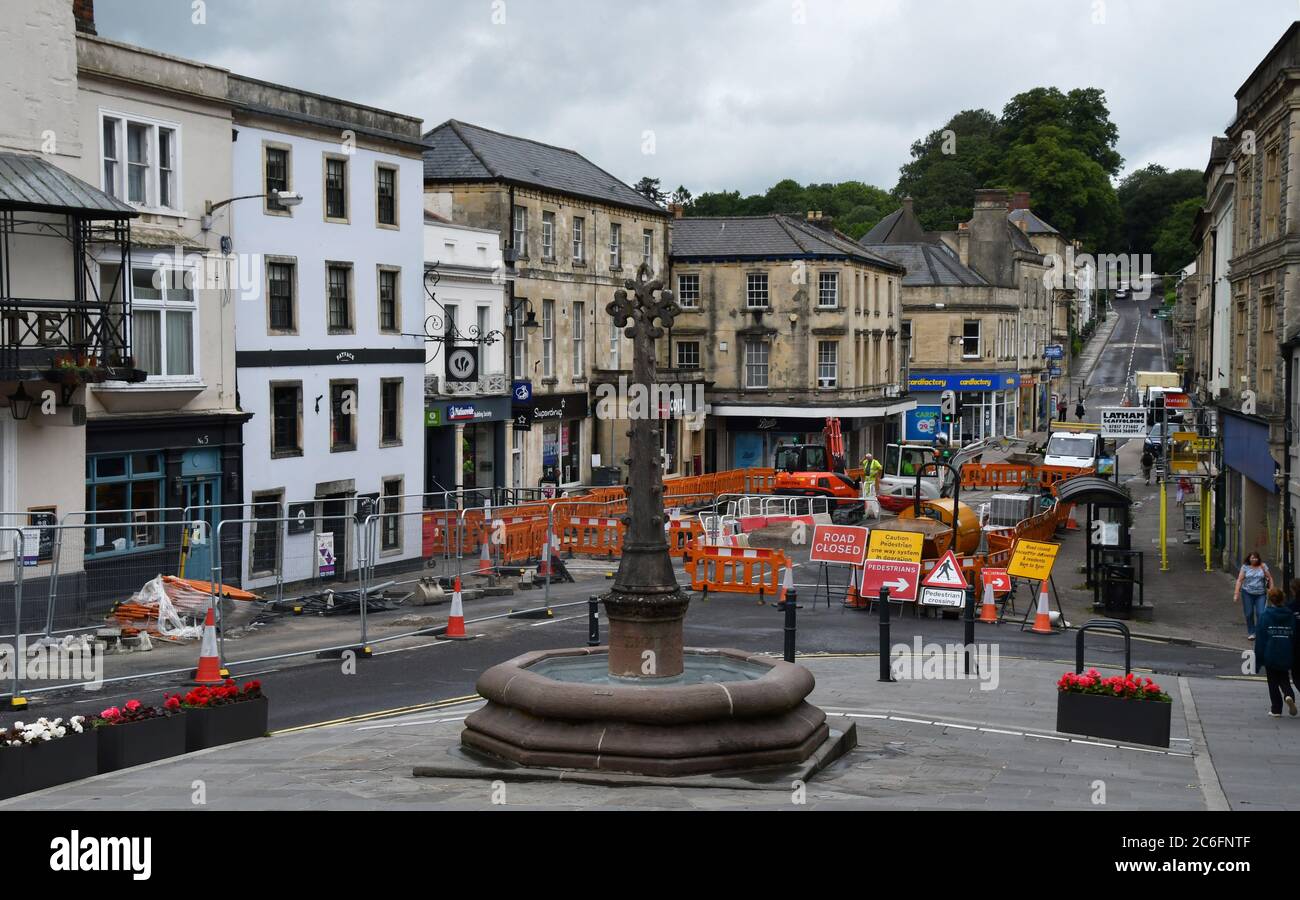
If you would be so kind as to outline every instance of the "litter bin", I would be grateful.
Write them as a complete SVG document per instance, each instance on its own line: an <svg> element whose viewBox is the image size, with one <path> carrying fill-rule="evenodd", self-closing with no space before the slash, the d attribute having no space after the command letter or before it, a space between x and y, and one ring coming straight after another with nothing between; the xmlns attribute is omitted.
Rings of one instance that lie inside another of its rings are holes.
<svg viewBox="0 0 1300 900"><path fill-rule="evenodd" d="M1110 563L1102 565L1101 576L1101 590L1104 609L1107 615L1117 618L1126 619L1131 618L1133 602L1133 591L1136 571L1133 566Z"/></svg>

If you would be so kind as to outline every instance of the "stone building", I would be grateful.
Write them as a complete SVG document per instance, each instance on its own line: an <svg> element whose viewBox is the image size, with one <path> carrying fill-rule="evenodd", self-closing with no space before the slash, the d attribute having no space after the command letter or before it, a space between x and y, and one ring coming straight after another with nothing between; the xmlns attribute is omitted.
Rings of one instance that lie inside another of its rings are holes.
<svg viewBox="0 0 1300 900"><path fill-rule="evenodd" d="M1231 288L1228 263L1232 256L1235 170L1229 141L1223 137L1212 138L1210 157L1205 170L1205 204L1197 218L1192 240L1198 249L1196 262L1194 332L1191 348L1191 386L1198 402L1206 406L1228 400L1234 388L1230 353L1232 345Z"/></svg>
<svg viewBox="0 0 1300 900"><path fill-rule="evenodd" d="M519 404L509 452L521 460L520 480L511 487L535 489L540 485L570 487L592 482L593 463L599 460L597 474L613 478L607 467L620 467L627 448L627 424L610 404L599 406L615 413L607 417L595 403L602 384L618 385L620 373L631 373L631 346L605 311L615 291L645 263L656 276L666 272L669 213L574 151L450 120L425 134L424 173L425 208L457 224L496 230L507 236L503 275L513 292L507 295L506 333L511 345L510 373L532 398ZM693 472L701 454L692 446L680 441L676 448L665 447L666 475Z"/></svg>
<svg viewBox="0 0 1300 900"><path fill-rule="evenodd" d="M862 246L903 266L901 326L911 345L908 390L917 401L916 428L907 435L909 439L926 439L925 423L934 417L942 390L954 390L962 396L962 419L953 437L964 443L987 437L1038 430L1046 426L1050 391L1038 378L1043 369L1043 348L1049 341L1049 290L1043 279L1044 258L1024 232L1008 220L1009 197L1004 190L977 190L973 219L954 232L933 233L923 230L909 199L860 239Z"/></svg>
<svg viewBox="0 0 1300 900"><path fill-rule="evenodd" d="M1294 138L1300 101L1300 21L1291 26L1236 92L1236 114L1226 133L1233 172L1232 249L1228 262L1230 334L1227 393L1219 402L1225 480L1219 526L1228 565L1252 549L1281 560L1288 579L1294 572L1294 518L1300 495L1300 484L1294 477L1300 462L1293 429L1286 424L1298 420L1294 389L1300 357L1295 351L1300 339L1300 147Z"/></svg>
<svg viewBox="0 0 1300 900"><path fill-rule="evenodd" d="M901 435L901 415L914 406L903 389L905 364L899 293L904 267L856 244L814 213L805 221L782 215L676 219L673 223L671 258L673 284L683 310L666 342L676 369L701 368L707 381L708 426L704 431L704 467L706 471L771 465L776 447L786 442L820 441L826 417L839 417L850 463L855 465L868 450L878 454Z"/></svg>

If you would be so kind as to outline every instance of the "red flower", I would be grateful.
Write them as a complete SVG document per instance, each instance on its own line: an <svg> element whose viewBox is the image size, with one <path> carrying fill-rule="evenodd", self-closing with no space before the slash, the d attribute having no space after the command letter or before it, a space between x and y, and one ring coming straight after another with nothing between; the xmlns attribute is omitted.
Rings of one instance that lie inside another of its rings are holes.
<svg viewBox="0 0 1300 900"><path fill-rule="evenodd" d="M116 707L111 707L101 712L100 717L109 720L115 720L121 716L121 711Z"/></svg>
<svg viewBox="0 0 1300 900"><path fill-rule="evenodd" d="M178 696L172 695L167 697L164 703L164 707L169 710L176 710L180 708L181 702Z"/></svg>
<svg viewBox="0 0 1300 900"><path fill-rule="evenodd" d="M141 706L140 701L134 699L127 702L125 705L126 710L130 712L136 712Z"/></svg>

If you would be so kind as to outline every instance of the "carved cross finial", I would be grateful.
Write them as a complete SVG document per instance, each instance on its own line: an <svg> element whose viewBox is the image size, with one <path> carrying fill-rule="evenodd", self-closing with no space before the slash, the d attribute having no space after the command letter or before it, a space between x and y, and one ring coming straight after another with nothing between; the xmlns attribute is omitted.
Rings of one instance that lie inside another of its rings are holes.
<svg viewBox="0 0 1300 900"><path fill-rule="evenodd" d="M624 335L635 340L639 336L643 335L653 340L662 336L664 327L671 327L675 317L680 311L672 291L663 289L663 281L659 277L652 280L649 266L644 261L638 269L636 279L626 279L625 288L615 292L614 299L606 306L606 312L610 314L616 327L625 328ZM633 294L630 298L627 290L632 290Z"/></svg>

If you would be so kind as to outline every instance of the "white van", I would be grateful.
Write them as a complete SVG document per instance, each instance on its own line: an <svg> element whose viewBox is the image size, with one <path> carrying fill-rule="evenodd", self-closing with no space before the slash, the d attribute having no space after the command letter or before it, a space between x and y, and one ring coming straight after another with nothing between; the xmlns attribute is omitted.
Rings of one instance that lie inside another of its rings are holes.
<svg viewBox="0 0 1300 900"><path fill-rule="evenodd" d="M1070 467L1088 469L1097 469L1101 455L1101 437L1095 433L1059 431L1053 433L1047 445L1043 465Z"/></svg>

